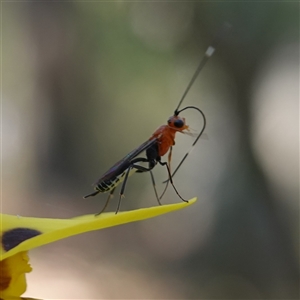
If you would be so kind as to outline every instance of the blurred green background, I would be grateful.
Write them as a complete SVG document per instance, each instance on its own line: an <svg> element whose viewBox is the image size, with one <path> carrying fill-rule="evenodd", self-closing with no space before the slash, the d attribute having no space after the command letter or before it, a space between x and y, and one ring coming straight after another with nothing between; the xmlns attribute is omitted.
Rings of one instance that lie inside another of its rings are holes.
<svg viewBox="0 0 300 300"><path fill-rule="evenodd" d="M198 197L196 204L184 210L147 221L77 236L30 252L34 272L28 275L28 297L63 299L299 299L299 3L285 2L87 2L2 2L2 211L9 214L65 218L100 211L107 195L82 200L82 196L93 191L90 185L117 161L150 137L156 128L165 123L172 114L203 54L221 25L227 20L234 27L199 76L183 104L199 106L206 114L208 139L201 139L174 179L176 187L185 198ZM121 210L157 205L149 174L135 174L129 180ZM173 153L173 167L177 164L193 142L193 138L178 134ZM187 111L182 114L196 133L201 130L201 121L197 113ZM158 166L154 171L158 188L161 192L166 174L165 169ZM162 202L171 203L181 201L170 187ZM117 204L116 196L108 209L114 212Z"/></svg>

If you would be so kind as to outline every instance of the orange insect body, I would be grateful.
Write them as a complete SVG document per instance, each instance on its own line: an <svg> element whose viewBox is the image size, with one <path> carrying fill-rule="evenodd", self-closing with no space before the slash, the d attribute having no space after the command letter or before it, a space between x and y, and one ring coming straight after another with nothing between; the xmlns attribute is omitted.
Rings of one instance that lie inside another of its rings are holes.
<svg viewBox="0 0 300 300"><path fill-rule="evenodd" d="M171 146L175 145L175 136L176 132L183 132L183 130L188 130L189 126L185 124L185 118L182 118L178 116L175 115L170 117L168 121L168 125L163 125L158 128L153 134L149 140L157 139L158 143L159 153L158 153L160 157L164 156L167 153ZM182 124L182 127L179 127L174 124Z"/></svg>

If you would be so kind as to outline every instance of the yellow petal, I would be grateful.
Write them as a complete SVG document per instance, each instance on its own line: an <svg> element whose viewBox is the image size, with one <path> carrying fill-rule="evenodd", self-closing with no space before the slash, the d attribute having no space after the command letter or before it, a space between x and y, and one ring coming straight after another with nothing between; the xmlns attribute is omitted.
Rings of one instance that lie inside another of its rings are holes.
<svg viewBox="0 0 300 300"><path fill-rule="evenodd" d="M114 213L104 213L96 217L93 215L86 215L69 219L58 219L36 218L25 217L6 215L1 215L1 225L2 237L1 235L2 246L0 250L0 258L3 260L22 251L27 251L31 249L65 238L85 232L96 230L150 218L187 207L195 202L197 198L193 198L187 203L182 202L177 204L173 204L153 207L124 212Z"/></svg>

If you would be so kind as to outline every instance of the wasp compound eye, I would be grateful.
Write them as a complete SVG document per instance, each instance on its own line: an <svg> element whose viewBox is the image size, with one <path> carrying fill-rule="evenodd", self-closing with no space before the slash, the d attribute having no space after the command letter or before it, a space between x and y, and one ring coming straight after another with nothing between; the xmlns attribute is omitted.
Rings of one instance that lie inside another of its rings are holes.
<svg viewBox="0 0 300 300"><path fill-rule="evenodd" d="M180 119L178 119L174 121L174 126L178 128L182 128L184 125L184 121Z"/></svg>

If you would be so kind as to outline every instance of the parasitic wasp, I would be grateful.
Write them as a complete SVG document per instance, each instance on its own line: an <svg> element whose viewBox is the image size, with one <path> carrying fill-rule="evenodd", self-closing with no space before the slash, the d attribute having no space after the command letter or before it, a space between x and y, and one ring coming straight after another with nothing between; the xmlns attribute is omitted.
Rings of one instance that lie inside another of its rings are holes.
<svg viewBox="0 0 300 300"><path fill-rule="evenodd" d="M117 209L115 213L117 214L120 208L121 201L125 191L128 177L134 173L139 173L150 172L152 183L158 203L161 205L160 201L164 194L169 183L170 183L176 193L182 201L187 202L178 192L173 182L173 177L187 157L191 150L186 153L172 174L170 169L172 153L172 149L175 144L175 136L177 132L189 134L189 127L186 123L185 118L181 117L180 113L186 110L191 109L198 111L201 115L203 119L203 126L192 145L192 149L198 141L205 129L206 125L206 119L204 113L197 106L187 106L181 109L180 107L193 84L206 63L213 54L217 45L231 26L228 24L224 24L214 41L207 49L194 74L183 94L173 115L168 119L167 124L159 127L148 140L132 151L114 165L106 172L102 176L94 185L94 192L83 197L85 198L96 195L100 193L110 192L103 208L96 216L105 211L110 201L117 186L122 182ZM154 176L152 170L157 164L166 167L168 174L168 179L164 190L159 198L155 185ZM164 163L161 159L168 151L168 161ZM146 157L137 157L145 151ZM147 164L147 167L143 166L143 162Z"/></svg>

